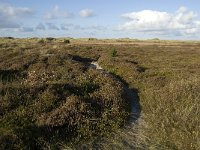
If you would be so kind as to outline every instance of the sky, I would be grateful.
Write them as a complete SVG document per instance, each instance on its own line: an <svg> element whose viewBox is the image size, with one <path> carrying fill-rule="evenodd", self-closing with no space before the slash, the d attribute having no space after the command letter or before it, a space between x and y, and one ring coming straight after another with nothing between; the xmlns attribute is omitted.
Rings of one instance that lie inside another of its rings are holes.
<svg viewBox="0 0 200 150"><path fill-rule="evenodd" d="M97 38L123 38L146 39L158 38L163 39L197 40L200 39L200 0L138 0L140 1L129 0L52 0L0 0L0 36L3 37L7 36L20 37L63 37L86 38L90 37Z"/></svg>

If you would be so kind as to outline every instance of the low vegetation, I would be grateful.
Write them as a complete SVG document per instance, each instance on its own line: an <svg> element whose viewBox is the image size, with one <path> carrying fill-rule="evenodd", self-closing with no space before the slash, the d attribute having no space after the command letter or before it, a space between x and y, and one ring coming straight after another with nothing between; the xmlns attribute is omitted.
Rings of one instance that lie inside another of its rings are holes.
<svg viewBox="0 0 200 150"><path fill-rule="evenodd" d="M113 48L110 55L112 56L110 57L116 57L117 56L117 52L115 48Z"/></svg>
<svg viewBox="0 0 200 150"><path fill-rule="evenodd" d="M169 44L142 45L142 44L133 46L129 45L114 46L118 52L117 57L112 58L108 57L106 50L99 61L102 66L111 72L119 76L127 82L130 87L138 89L142 114L141 117L135 125L131 128L121 130L114 134L114 140L107 140L103 146L101 145L104 149L150 149L178 149L182 150L195 149L199 149L200 145L200 105L199 101L200 95L199 91L200 89L200 53L199 49L200 45L199 43L191 43L187 42L183 43L175 44L169 42Z"/></svg>
<svg viewBox="0 0 200 150"><path fill-rule="evenodd" d="M60 149L64 148L87 149L179 149L199 149L200 145L200 105L199 101L200 79L200 43L196 42L186 42L153 40L143 41L128 39L128 42L123 39L119 41L91 39L87 40L70 40L70 44L66 44L63 39L57 39L52 42L41 42L37 39L1 39L0 46L0 99L0 149ZM140 117L132 126L124 127L127 116L130 111L129 103L124 87L124 82L132 89L137 89L141 107L141 112ZM89 68L90 61L97 61L106 71L110 72L111 75ZM112 77L114 76L119 77L123 83Z"/></svg>
<svg viewBox="0 0 200 150"><path fill-rule="evenodd" d="M64 43L68 43L69 45L70 41L69 39L64 39L63 43L64 41Z"/></svg>
<svg viewBox="0 0 200 150"><path fill-rule="evenodd" d="M58 47L48 42L42 45L31 43L30 41L26 43L5 41L1 43L0 54L1 52L0 73L1 82L0 85L0 125L0 149L35 149L52 148L50 149L60 148L64 145L69 145L73 146L76 143L80 143L94 137L100 137L106 135L122 126L128 114L128 108L126 100L126 95L123 84L109 76L93 69L89 69L89 62L99 56L86 48L75 46L71 47L64 44Z"/></svg>

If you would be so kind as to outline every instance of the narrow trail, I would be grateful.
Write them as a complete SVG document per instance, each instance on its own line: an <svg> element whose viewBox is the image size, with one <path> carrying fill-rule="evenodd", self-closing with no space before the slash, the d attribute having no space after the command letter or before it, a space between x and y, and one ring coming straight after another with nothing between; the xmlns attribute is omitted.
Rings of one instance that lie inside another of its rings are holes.
<svg viewBox="0 0 200 150"><path fill-rule="evenodd" d="M131 112L130 117L128 121L128 123L133 124L138 120L140 116L141 110L139 102L139 97L136 90L130 89L126 83L124 83L125 93L126 91L129 101L130 99L131 108ZM109 74L110 75L115 79L121 82L122 82L121 80L112 74L103 69L98 63L96 60L95 62L91 62L89 66L89 68L95 69L100 71L106 74Z"/></svg>

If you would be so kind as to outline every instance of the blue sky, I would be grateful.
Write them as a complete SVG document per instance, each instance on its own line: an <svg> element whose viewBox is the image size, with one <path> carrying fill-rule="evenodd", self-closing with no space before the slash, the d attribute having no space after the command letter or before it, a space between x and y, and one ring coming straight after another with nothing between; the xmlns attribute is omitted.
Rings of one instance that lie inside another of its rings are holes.
<svg viewBox="0 0 200 150"><path fill-rule="evenodd" d="M110 38L127 38L125 37L143 39L156 38L167 39L191 39L200 40L200 1L196 0L142 0L138 1L128 0L72 0L30 0L0 0L0 36L31 37L76 37L74 38L83 37Z"/></svg>

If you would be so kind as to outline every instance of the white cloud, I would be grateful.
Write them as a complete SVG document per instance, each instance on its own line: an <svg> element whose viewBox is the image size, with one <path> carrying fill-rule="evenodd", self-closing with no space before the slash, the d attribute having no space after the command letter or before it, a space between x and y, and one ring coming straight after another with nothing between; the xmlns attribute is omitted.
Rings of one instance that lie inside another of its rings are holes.
<svg viewBox="0 0 200 150"><path fill-rule="evenodd" d="M196 28L192 28L190 29L186 29L185 32L187 34L194 34L198 32L198 29Z"/></svg>
<svg viewBox="0 0 200 150"><path fill-rule="evenodd" d="M55 5L52 10L51 12L47 12L44 16L45 19L50 19L48 20L53 19L57 19L59 16L59 6L57 5Z"/></svg>
<svg viewBox="0 0 200 150"><path fill-rule="evenodd" d="M87 26L73 25L74 30L81 30L94 31L106 31L107 29L107 27L99 25L93 25Z"/></svg>
<svg viewBox="0 0 200 150"><path fill-rule="evenodd" d="M44 25L45 24L40 23L36 26L36 30L45 30L46 29Z"/></svg>
<svg viewBox="0 0 200 150"><path fill-rule="evenodd" d="M0 28L20 28L20 26L19 19L28 17L32 17L34 13L32 9L25 7L15 7L8 4L4 4L0 3Z"/></svg>
<svg viewBox="0 0 200 150"><path fill-rule="evenodd" d="M85 18L88 17L92 17L96 15L94 14L93 10L89 9L84 9L80 11L79 14L80 16Z"/></svg>
<svg viewBox="0 0 200 150"><path fill-rule="evenodd" d="M15 7L8 4L0 4L0 13L2 18L2 16L10 18L25 17L30 17L28 16L33 15L33 10L29 8L25 7Z"/></svg>
<svg viewBox="0 0 200 150"><path fill-rule="evenodd" d="M59 6L57 5L55 5L51 11L46 13L44 16L44 19L50 20L54 19L63 18L70 18L74 15L73 14L67 11L64 11L60 10Z"/></svg>
<svg viewBox="0 0 200 150"><path fill-rule="evenodd" d="M200 32L200 20L197 19L197 14L192 11L189 10L185 7L180 7L175 13L171 13L159 11L148 10L144 10L137 12L133 12L120 15L124 18L128 20L123 24L119 26L119 29L124 30L130 30L138 32L152 33L169 34L179 35L196 34Z"/></svg>

